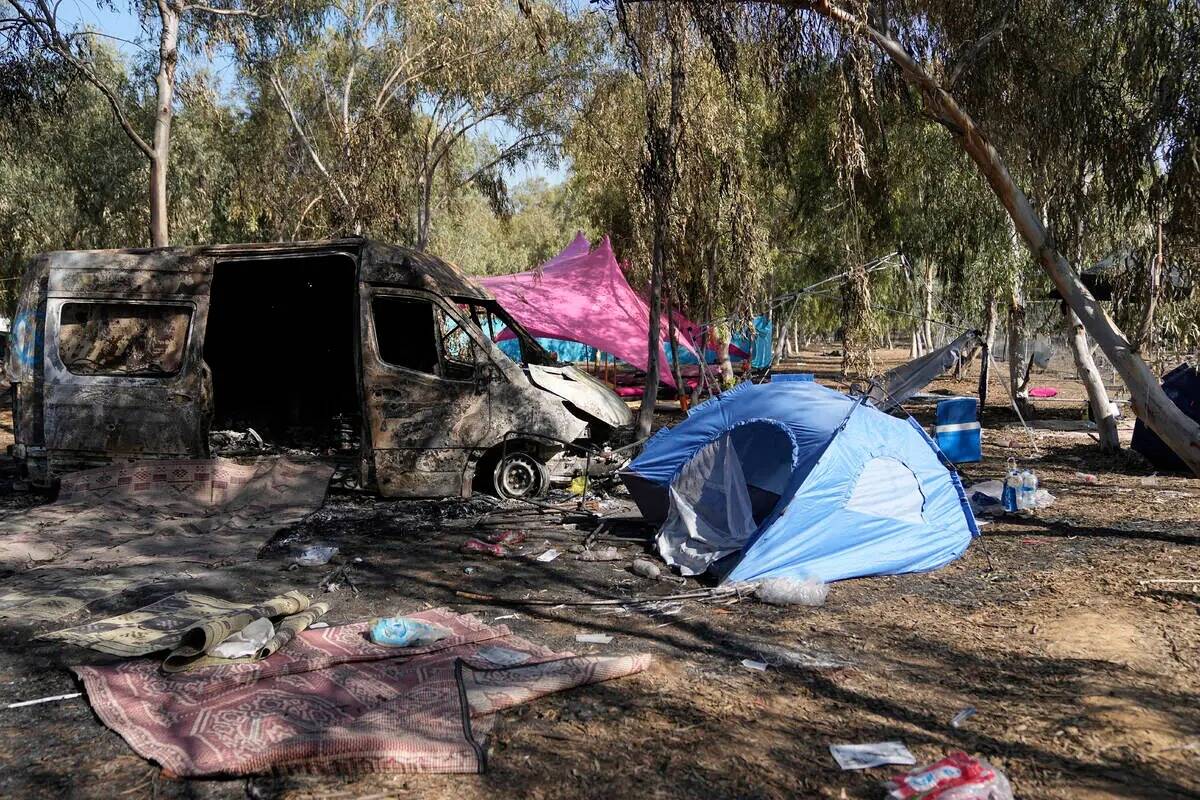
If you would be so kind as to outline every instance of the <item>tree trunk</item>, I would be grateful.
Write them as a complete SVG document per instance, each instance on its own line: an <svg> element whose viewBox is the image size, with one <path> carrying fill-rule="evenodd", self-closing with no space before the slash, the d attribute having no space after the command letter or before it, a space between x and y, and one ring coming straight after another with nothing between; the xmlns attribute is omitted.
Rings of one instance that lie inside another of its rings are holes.
<svg viewBox="0 0 1200 800"><path fill-rule="evenodd" d="M776 338L773 344L772 365L777 363L788 354L789 337L792 329L792 322L800 301L798 297L792 303L786 313L777 315L777 319L773 322L772 331Z"/></svg>
<svg viewBox="0 0 1200 800"><path fill-rule="evenodd" d="M156 75L156 102L150 163L149 203L150 217L150 238L152 247L164 247L169 245L169 226L167 181L168 175L171 128L173 117L173 105L178 57L179 15L177 8L167 0L159 0L158 6L161 22L159 49L159 63Z"/></svg>
<svg viewBox="0 0 1200 800"><path fill-rule="evenodd" d="M1098 426L1101 450L1107 453L1116 452L1121 448L1114 405L1110 401L1101 375L1096 366L1089 348L1086 332L1077 315L1067 307L1065 314L1068 341L1080 379L1086 390L1093 418Z"/></svg>
<svg viewBox="0 0 1200 800"><path fill-rule="evenodd" d="M1135 343L1136 350L1140 353L1145 353L1149 351L1152 345L1157 302L1164 268L1163 235L1163 227L1160 219L1157 225L1157 247L1155 257L1151 259L1148 268L1146 287L1146 295L1143 315Z"/></svg>
<svg viewBox="0 0 1200 800"><path fill-rule="evenodd" d="M923 308L922 331L925 344L926 352L932 351L935 347L932 323L934 299L934 282L935 272L932 260L925 258L923 274Z"/></svg>
<svg viewBox="0 0 1200 800"><path fill-rule="evenodd" d="M671 348L671 362L672 374L675 382L677 395L682 410L686 413L688 409L687 396L687 388L682 375L679 358L678 347L679 341L677 336L670 290L668 286L667 293L667 304L668 338Z"/></svg>
<svg viewBox="0 0 1200 800"><path fill-rule="evenodd" d="M646 76L642 76L646 90L647 132L647 160L643 179L653 210L653 235L649 318L647 379L637 423L638 438L648 437L652 428L658 392L661 343L662 287L669 257L670 237L670 214L672 208L676 174L676 158L683 112L684 68L682 34L675 10L668 8L666 19L666 35L670 53L669 108L665 127L658 118L654 89Z"/></svg>
<svg viewBox="0 0 1200 800"><path fill-rule="evenodd" d="M981 359L981 365L978 389L980 414L986 404L989 386L991 358L991 354L994 344L997 322L997 301L994 292L988 295L985 317L985 321Z"/></svg>
<svg viewBox="0 0 1200 800"><path fill-rule="evenodd" d="M1018 277L1011 293L1008 314L1007 362L1010 388L1014 399L1022 414L1028 414L1026 358L1026 313L1023 303Z"/></svg>
<svg viewBox="0 0 1200 800"><path fill-rule="evenodd" d="M656 207L654 240L652 252L648 336L648 359L643 397L637 420L638 438L647 438L652 430L660 380L661 343L662 287L666 255L666 220L664 214L660 220L660 215Z"/></svg>
<svg viewBox="0 0 1200 800"><path fill-rule="evenodd" d="M716 358L721 377L721 389L729 388L736 381L729 353L730 341L729 328L723 324L717 328L716 339Z"/></svg>
<svg viewBox="0 0 1200 800"><path fill-rule="evenodd" d="M853 33L873 40L900 68L905 77L921 94L927 110L949 130L965 153L973 160L1009 215L1033 256L1047 273L1068 305L1079 317L1086 331L1095 339L1128 387L1132 409L1196 474L1200 476L1200 424L1190 418L1167 397L1157 378L1134 350L1124 335L1091 294L1072 267L1055 247L1025 194L1016 184L999 154L974 121L940 85L908 55L899 42L825 0L776 0L780 5L809 9L847 25Z"/></svg>
<svg viewBox="0 0 1200 800"><path fill-rule="evenodd" d="M431 172L423 177L421 184L418 211L418 224L415 248L422 250L426 249L428 245L432 197L432 188L434 176Z"/></svg>

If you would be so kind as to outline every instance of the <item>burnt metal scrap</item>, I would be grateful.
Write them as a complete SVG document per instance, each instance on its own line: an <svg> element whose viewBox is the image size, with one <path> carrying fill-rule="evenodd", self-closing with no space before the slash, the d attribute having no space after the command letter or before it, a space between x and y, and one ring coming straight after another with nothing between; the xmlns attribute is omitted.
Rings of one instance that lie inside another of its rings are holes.
<svg viewBox="0 0 1200 800"><path fill-rule="evenodd" d="M529 495L545 490L555 475L576 467L578 447L590 452L624 435L633 421L627 407L608 388L570 367L559 366L488 294L451 264L426 253L356 238L336 241L49 253L34 258L24 278L5 366L14 401L15 455L35 483L44 485L76 469L127 459L209 457L211 432L254 429L271 443L322 442L319 452L356 464L360 483L390 497L467 496L477 487ZM493 341L507 328L517 336L521 357L509 358ZM502 485L511 474L531 478Z"/></svg>

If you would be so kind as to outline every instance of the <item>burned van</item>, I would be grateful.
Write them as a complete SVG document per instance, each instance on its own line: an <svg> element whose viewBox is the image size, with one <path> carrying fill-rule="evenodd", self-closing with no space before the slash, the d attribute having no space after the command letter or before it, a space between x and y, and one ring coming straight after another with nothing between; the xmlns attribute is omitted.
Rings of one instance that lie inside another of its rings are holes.
<svg viewBox="0 0 1200 800"><path fill-rule="evenodd" d="M34 258L25 277L13 322L5 378L12 384L16 456L33 482L44 486L67 472L120 460L210 456L210 434L227 429L249 431L278 448L299 448L351 463L361 484L389 497L463 496L480 487L511 496L534 495L571 470L574 459L628 433L633 418L624 403L602 383L571 367L559 366L484 290L449 263L419 251L356 238L337 241L47 253ZM509 358L493 340L506 328L520 341L520 358Z"/></svg>

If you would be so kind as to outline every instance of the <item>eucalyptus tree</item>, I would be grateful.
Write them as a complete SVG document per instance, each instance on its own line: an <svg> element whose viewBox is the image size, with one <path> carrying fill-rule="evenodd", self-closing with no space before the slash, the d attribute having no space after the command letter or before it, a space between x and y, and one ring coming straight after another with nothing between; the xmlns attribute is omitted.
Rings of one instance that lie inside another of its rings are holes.
<svg viewBox="0 0 1200 800"><path fill-rule="evenodd" d="M12 50L37 51L74 69L79 75L101 93L129 142L144 156L149 166L149 236L152 247L169 244L168 180L172 125L176 111L177 71L182 43L208 44L240 38L242 22L261 19L270 11L274 0L213 0L204 4L180 0L133 0L130 7L145 26L157 28L152 53L153 66L154 102L149 134L145 129L128 98L104 70L97 39L117 37L65 21L60 17L61 3L44 0L4 0L0 7L8 12L0 20L0 39ZM103 4L115 8L115 3L107 0Z"/></svg>
<svg viewBox="0 0 1200 800"><path fill-rule="evenodd" d="M1187 94L1195 82L1177 75L1194 75L1200 54L1194 46L1200 7L1168 0L1139 4L1083 0L1066 5L1050 2L1013 4L1008 10L1031 21L1022 36L1008 36L1004 7L956 0L899 3L873 6L815 0L777 0L755 4L691 3L695 13L721 17L724 41L737 36L776 43L787 69L828 57L846 39L875 48L895 69L863 72L872 78L890 76L922 113L946 129L995 194L1033 258L1113 364L1130 391L1132 408L1192 469L1200 473L1200 426L1172 403L1125 336L1087 289L1067 258L1076 254L1058 242L1071 234L1067 226L1046 223L1047 208L1070 207L1077 198L1036 197L1032 201L1013 176L1023 176L1032 188L1042 185L1022 171L1029 164L1034 177L1042 140L1070 125L1084 123L1074 115L1083 107L1064 102L1060 108L1048 108L1036 93L1046 87L1029 83L1039 75L1030 65L1049 63L1047 39L1032 24L1053 22L1072 32L1072 41L1095 39L1090 25L1103 28L1128 91L1148 74L1153 80L1152 102L1145 108L1137 101L1118 107L1143 113L1108 121L1120 130L1113 135L1084 137L1080 143L1096 163L1077 158L1072 166L1084 165L1080 183L1099 181L1109 205L1122 209L1126 197L1136 198L1146 165L1178 138L1184 138L1195 97ZM1011 136L1001 144L1016 155L1012 170L982 126ZM965 110L966 102L982 110L983 126ZM1164 70L1162 80L1153 79L1164 63L1181 65Z"/></svg>
<svg viewBox="0 0 1200 800"><path fill-rule="evenodd" d="M260 40L250 59L259 91L269 89L283 109L314 180L300 208L311 213L317 205L327 206L332 230L356 232L386 224L421 248L430 242L439 200L471 186L490 195L498 206L505 200L504 171L534 157L553 157L569 103L589 75L590 42L587 15L569 15L551 3L508 0L373 0L338 0L328 6L319 24L281 25ZM493 146L477 149L471 140L487 137Z"/></svg>

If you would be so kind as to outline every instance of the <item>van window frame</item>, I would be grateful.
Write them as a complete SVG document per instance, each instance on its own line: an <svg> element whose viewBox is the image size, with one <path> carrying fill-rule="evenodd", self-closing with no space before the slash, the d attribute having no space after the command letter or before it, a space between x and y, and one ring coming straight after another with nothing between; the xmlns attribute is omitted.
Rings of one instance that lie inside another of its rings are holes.
<svg viewBox="0 0 1200 800"><path fill-rule="evenodd" d="M408 375L460 385L474 384L480 378L480 369L486 364L496 365L488 346L490 342L477 327L469 315L462 315L455 306L457 301L434 293L396 287L372 286L369 296L369 323L373 357L377 364L385 369L401 371ZM429 302L434 311L433 334L438 360L437 373L431 373L384 360L380 348L374 308L377 300L389 298L414 301ZM447 375L446 363L447 359L438 313L448 316L458 327L466 332L471 341L476 357L473 374L465 379Z"/></svg>
<svg viewBox="0 0 1200 800"><path fill-rule="evenodd" d="M142 384L170 383L182 379L192 371L194 361L193 350L199 309L195 301L175 298L154 298L140 297L59 295L47 298L54 304L55 313L47 313L53 323L53 336L49 338L50 348L46 355L56 371L74 381L116 382ZM180 308L188 312L188 325L181 348L180 364L175 372L160 375L128 374L109 372L89 374L72 371L64 360L61 349L62 317L65 307L72 304L146 306Z"/></svg>

